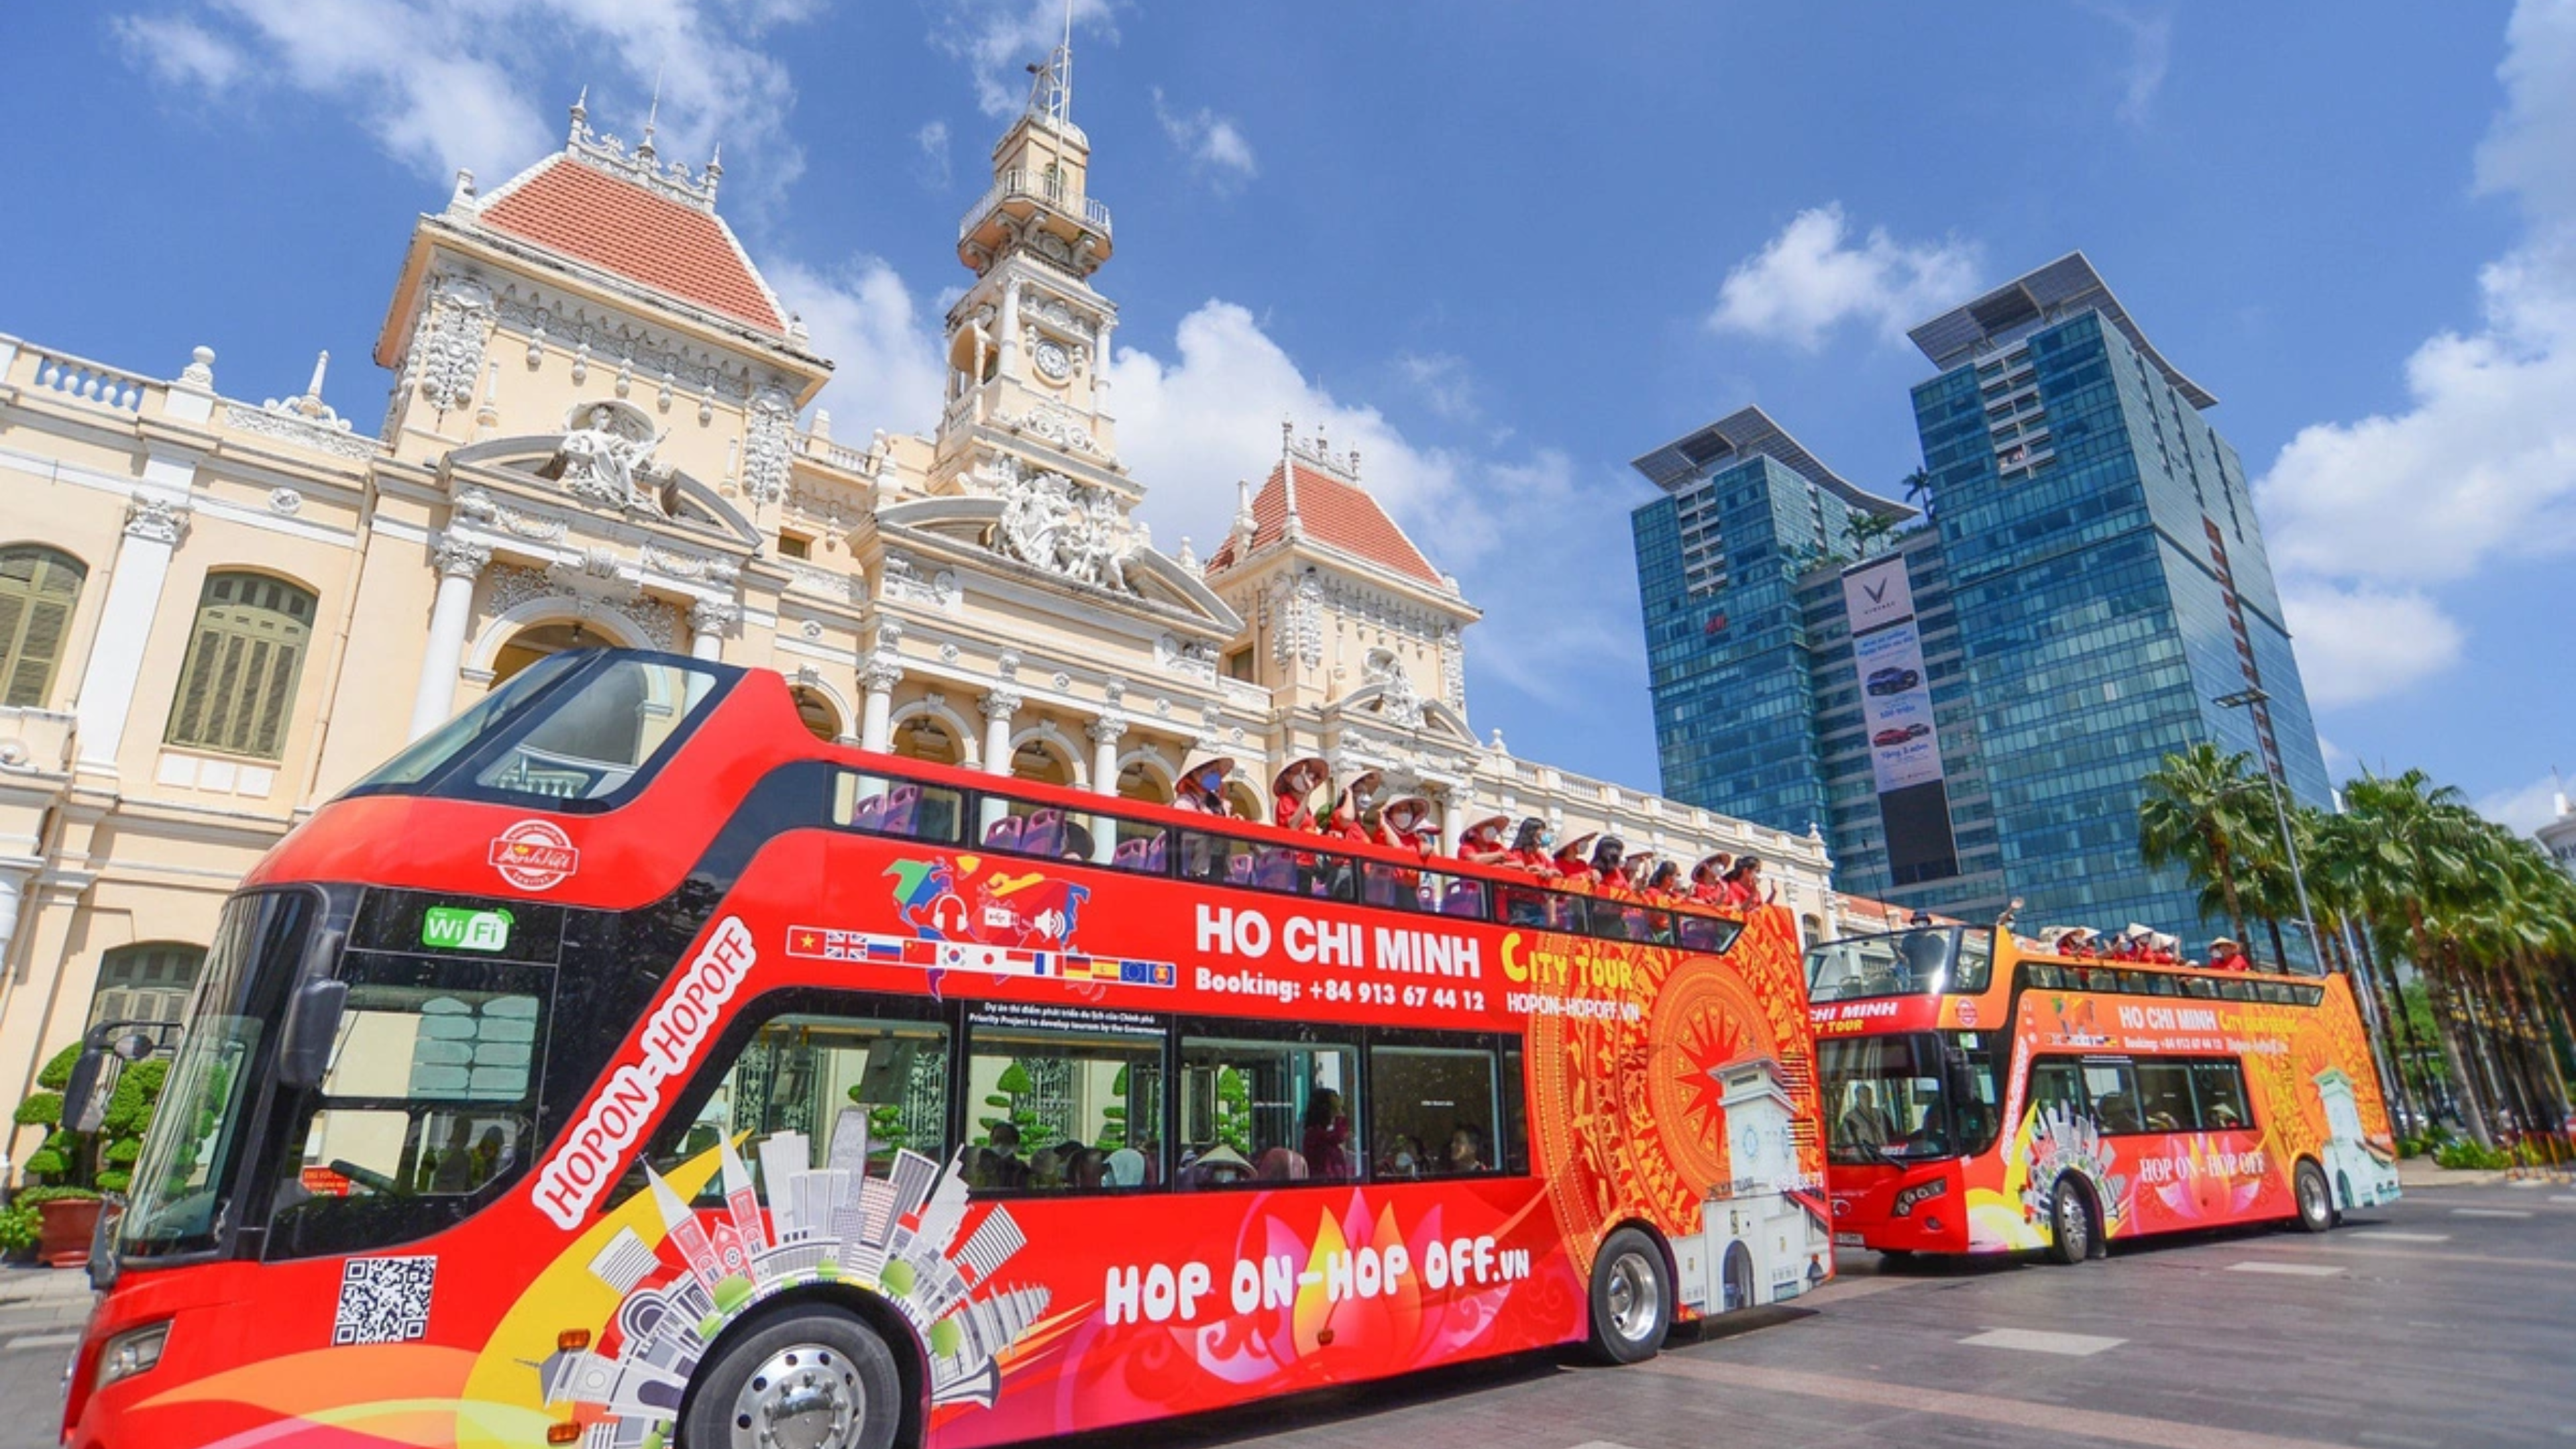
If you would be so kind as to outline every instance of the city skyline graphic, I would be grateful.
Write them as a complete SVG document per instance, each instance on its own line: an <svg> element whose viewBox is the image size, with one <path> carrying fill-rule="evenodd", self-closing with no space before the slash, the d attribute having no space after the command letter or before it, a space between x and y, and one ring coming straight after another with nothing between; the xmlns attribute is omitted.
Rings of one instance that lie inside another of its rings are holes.
<svg viewBox="0 0 2576 1449"><path fill-rule="evenodd" d="M996 1276L1026 1241L1006 1207L995 1206L959 1241L970 1203L960 1159L943 1168L930 1157L898 1148L883 1176L870 1176L867 1111L852 1105L837 1112L823 1167L811 1167L811 1141L803 1132L775 1132L758 1143L759 1185L731 1137L716 1145L723 1208L702 1217L648 1164L645 1170L671 1255L623 1227L591 1258L589 1272L619 1294L616 1350L560 1349L533 1367L548 1407L583 1406L603 1412L580 1440L585 1449L655 1449L667 1443L690 1380L714 1339L744 1312L789 1286L845 1282L876 1293L902 1313L930 1349L930 1404L991 1406L999 1392L1003 1355L1042 1319L1051 1294L1042 1286L999 1287Z"/></svg>

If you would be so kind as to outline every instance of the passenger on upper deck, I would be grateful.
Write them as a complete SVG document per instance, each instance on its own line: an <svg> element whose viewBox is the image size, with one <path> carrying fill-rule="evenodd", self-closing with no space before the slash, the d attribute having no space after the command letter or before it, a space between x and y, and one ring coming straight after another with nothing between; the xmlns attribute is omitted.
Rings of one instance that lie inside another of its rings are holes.
<svg viewBox="0 0 2576 1449"><path fill-rule="evenodd" d="M1408 795L1389 802L1375 812L1368 838L1376 843L1393 848L1422 848L1421 831L1428 815L1428 802ZM1435 851L1425 850L1426 856Z"/></svg>
<svg viewBox="0 0 2576 1449"><path fill-rule="evenodd" d="M1626 885L1623 869L1624 843L1616 836L1602 835L1594 847L1589 865L1592 879L1597 888L1624 890Z"/></svg>
<svg viewBox="0 0 2576 1449"><path fill-rule="evenodd" d="M1750 909L1775 899L1775 894L1768 889L1759 877L1763 862L1758 856L1747 855L1738 859L1724 878L1727 891L1727 905L1737 909Z"/></svg>
<svg viewBox="0 0 2576 1449"><path fill-rule="evenodd" d="M1677 862L1666 860L1655 864L1643 890L1649 901L1659 904L1669 904L1687 897L1682 888L1680 867Z"/></svg>
<svg viewBox="0 0 2576 1449"><path fill-rule="evenodd" d="M1336 794L1324 820L1319 827L1320 833L1336 838L1366 842L1372 837L1361 821L1361 816L1371 810L1382 779L1379 772L1370 769L1355 777Z"/></svg>
<svg viewBox="0 0 2576 1449"><path fill-rule="evenodd" d="M1697 903L1722 906L1728 901L1724 876L1733 866L1733 855L1720 851L1706 856L1694 866L1691 875L1690 897Z"/></svg>
<svg viewBox="0 0 2576 1449"><path fill-rule="evenodd" d="M1281 770L1273 782L1274 801L1273 824L1281 828L1307 832L1315 831L1317 822L1310 805L1310 796L1325 780L1328 770L1323 760L1311 757L1292 762Z"/></svg>
<svg viewBox="0 0 2576 1449"><path fill-rule="evenodd" d="M1519 824L1503 862L1543 878L1551 878L1559 874L1559 869L1551 853L1551 835L1544 820L1538 817L1526 817Z"/></svg>
<svg viewBox="0 0 2576 1449"><path fill-rule="evenodd" d="M2243 971L2250 969L2251 963L2245 956L2239 943L2224 936L2213 939L2210 949L2209 969Z"/></svg>
<svg viewBox="0 0 2576 1449"><path fill-rule="evenodd" d="M1224 816L1229 813L1223 798L1223 783L1235 766L1230 758L1217 757L1186 770L1175 783L1174 807L1182 810Z"/></svg>
<svg viewBox="0 0 2576 1449"><path fill-rule="evenodd" d="M1477 864L1502 866L1513 864L1512 851L1503 841L1502 837L1510 822L1508 817L1499 815L1479 819L1465 826L1462 831L1457 851L1459 858Z"/></svg>
<svg viewBox="0 0 2576 1449"><path fill-rule="evenodd" d="M1585 833L1565 842L1558 847L1552 862L1561 882L1570 886L1588 885L1598 878L1589 861L1589 853L1598 833Z"/></svg>

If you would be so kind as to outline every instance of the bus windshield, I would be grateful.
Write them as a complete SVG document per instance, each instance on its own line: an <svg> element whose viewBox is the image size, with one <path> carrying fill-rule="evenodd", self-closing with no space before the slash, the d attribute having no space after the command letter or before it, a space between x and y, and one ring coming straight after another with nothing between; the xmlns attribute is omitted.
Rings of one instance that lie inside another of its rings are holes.
<svg viewBox="0 0 2576 1449"><path fill-rule="evenodd" d="M1991 946L1984 933L1955 926L1923 926L1900 932L1844 938L1813 946L1806 955L1810 1001L1819 1003L1893 996L1983 992L1991 973Z"/></svg>
<svg viewBox="0 0 2576 1449"><path fill-rule="evenodd" d="M319 898L308 890L249 893L227 902L206 961L197 1003L133 1171L131 1205L118 1222L118 1251L124 1257L153 1257L213 1250L232 1221L231 1209L249 1104L258 1097L258 1076L270 1042L267 1024L278 1017L318 915Z"/></svg>
<svg viewBox="0 0 2576 1449"><path fill-rule="evenodd" d="M1938 1033L1923 1032L1841 1039L1818 1043L1831 1162L1854 1164L1929 1160L1978 1151L1991 1136L1994 1114L1991 1063L1975 1033L1954 1033L1947 1044Z"/></svg>
<svg viewBox="0 0 2576 1449"><path fill-rule="evenodd" d="M350 794L411 792L526 795L555 808L606 808L647 777L739 673L670 656L589 650L553 655L537 662L351 788Z"/></svg>

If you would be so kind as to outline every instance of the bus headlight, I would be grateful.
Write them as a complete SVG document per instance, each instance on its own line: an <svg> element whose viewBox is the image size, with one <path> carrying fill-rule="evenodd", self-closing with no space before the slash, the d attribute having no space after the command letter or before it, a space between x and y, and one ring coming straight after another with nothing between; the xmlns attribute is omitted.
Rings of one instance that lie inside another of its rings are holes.
<svg viewBox="0 0 2576 1449"><path fill-rule="evenodd" d="M154 1368L162 1356L171 1324L165 1321L122 1333L108 1340L101 1351L92 1391L102 1390L111 1384Z"/></svg>
<svg viewBox="0 0 2576 1449"><path fill-rule="evenodd" d="M1914 1207L1921 1203L1945 1194L1948 1190L1947 1179L1936 1179L1903 1189L1895 1196L1892 1211L1893 1216L1901 1218L1910 1216Z"/></svg>

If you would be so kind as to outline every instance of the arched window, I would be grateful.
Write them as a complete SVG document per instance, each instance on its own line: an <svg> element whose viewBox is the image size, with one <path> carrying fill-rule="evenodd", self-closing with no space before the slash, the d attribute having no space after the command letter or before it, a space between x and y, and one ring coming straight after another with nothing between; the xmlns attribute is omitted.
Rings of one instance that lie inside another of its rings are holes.
<svg viewBox="0 0 2576 1449"><path fill-rule="evenodd" d="M16 545L0 550L0 706L44 708L63 652L85 567L69 555L41 545Z"/></svg>
<svg viewBox="0 0 2576 1449"><path fill-rule="evenodd" d="M1159 804L1171 803L1171 788L1159 774L1151 770L1141 761L1129 762L1121 771L1117 783L1117 793L1121 798Z"/></svg>
<svg viewBox="0 0 2576 1449"><path fill-rule="evenodd" d="M828 743L838 740L841 732L839 714L831 701L818 690L799 686L790 690L801 722L816 739Z"/></svg>
<svg viewBox="0 0 2576 1449"><path fill-rule="evenodd" d="M586 634L580 622L542 624L521 630L501 646L493 660L493 686L497 687L531 664L554 653L581 648L600 647L614 642L599 636Z"/></svg>
<svg viewBox="0 0 2576 1449"><path fill-rule="evenodd" d="M1032 738L1020 744L1013 753L1010 773L1016 778L1069 787L1074 784L1074 768L1071 760L1063 751L1047 741Z"/></svg>
<svg viewBox="0 0 2576 1449"><path fill-rule="evenodd" d="M891 753L899 757L921 759L942 764L963 764L963 744L943 720L928 714L918 714L904 721L893 732Z"/></svg>
<svg viewBox="0 0 2576 1449"><path fill-rule="evenodd" d="M312 593L272 577L240 571L211 574L205 584L165 739L169 744L274 759L282 755L301 667L309 647L316 600Z"/></svg>
<svg viewBox="0 0 2576 1449"><path fill-rule="evenodd" d="M180 1023L184 1018L205 954L204 948L178 943L161 942L132 945L109 951L103 959L89 1015L89 1026L111 1021Z"/></svg>

